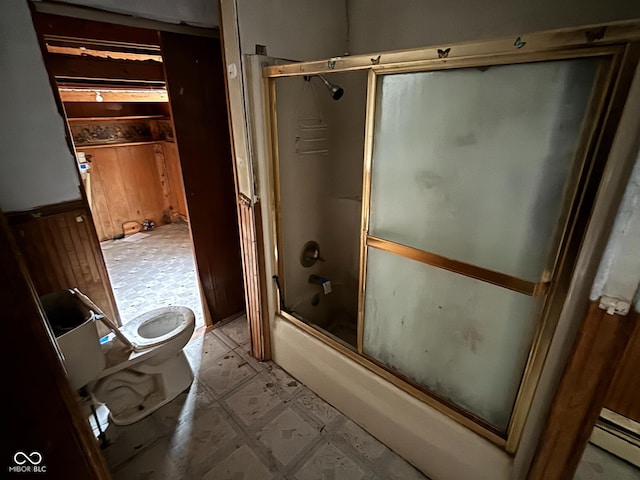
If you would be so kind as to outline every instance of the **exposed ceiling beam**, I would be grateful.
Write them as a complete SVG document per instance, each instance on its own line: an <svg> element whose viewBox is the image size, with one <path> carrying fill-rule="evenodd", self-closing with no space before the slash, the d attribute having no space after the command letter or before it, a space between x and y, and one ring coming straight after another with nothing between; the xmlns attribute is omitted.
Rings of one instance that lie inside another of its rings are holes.
<svg viewBox="0 0 640 480"><path fill-rule="evenodd" d="M84 47L74 47L50 45L48 43L47 47L47 51L51 53L58 54L74 55L78 56L103 58L125 60L145 61L149 60L157 62L162 62L162 56L160 55L145 54L139 53L132 53L117 51L97 50Z"/></svg>
<svg viewBox="0 0 640 480"><path fill-rule="evenodd" d="M196 36L201 36L213 38L220 38L219 27L208 28L189 25L182 23L170 23L137 17L130 15L109 12L93 8L46 1L39 1L33 3L35 9L38 14L47 17L65 18L72 21L83 22L89 20L92 24L101 23L114 27L132 28L141 30L145 29L150 32L164 31ZM100 38L92 35L76 35L82 38Z"/></svg>
<svg viewBox="0 0 640 480"><path fill-rule="evenodd" d="M97 58L91 58L74 55L56 54L48 53L45 59L49 72L58 79L75 79L106 80L132 82L164 82L164 75L162 63L151 61L138 61Z"/></svg>
<svg viewBox="0 0 640 480"><path fill-rule="evenodd" d="M164 103L168 102L168 95L166 90L124 90L114 89L110 90L61 88L59 89L61 100L66 103L69 102L99 102L138 103L154 102L155 103Z"/></svg>
<svg viewBox="0 0 640 480"><path fill-rule="evenodd" d="M146 46L159 46L158 32L154 30L97 21L87 21L87 19L73 18L64 16L36 13L34 17L34 23L39 34L43 35L60 36L82 39L89 39L121 43L136 44ZM42 6L40 2L33 3L37 9Z"/></svg>

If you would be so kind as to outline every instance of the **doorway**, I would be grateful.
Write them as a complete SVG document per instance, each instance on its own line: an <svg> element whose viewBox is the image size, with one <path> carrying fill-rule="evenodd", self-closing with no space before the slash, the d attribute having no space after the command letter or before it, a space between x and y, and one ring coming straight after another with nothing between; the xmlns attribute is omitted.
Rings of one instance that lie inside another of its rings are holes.
<svg viewBox="0 0 640 480"><path fill-rule="evenodd" d="M172 33L34 12L34 21L41 43L46 65L68 126L68 135L77 160L84 201L95 231L95 243L100 242L99 261L106 264L117 305L115 316L123 323L148 310L169 305L186 305L196 312L196 326L210 326L238 316L244 312L244 294L221 53L216 31L197 31L196 35ZM185 82L191 82L189 90L203 107L197 114L184 101ZM184 68L172 50L200 69ZM199 48L185 48L185 42L196 44Z"/></svg>
<svg viewBox="0 0 640 480"><path fill-rule="evenodd" d="M179 156L173 132L167 93L164 85L157 87L131 85L124 87L57 82L69 124L84 187L122 322L126 323L141 313L163 306L182 305L194 310L197 328L205 325L195 265Z"/></svg>

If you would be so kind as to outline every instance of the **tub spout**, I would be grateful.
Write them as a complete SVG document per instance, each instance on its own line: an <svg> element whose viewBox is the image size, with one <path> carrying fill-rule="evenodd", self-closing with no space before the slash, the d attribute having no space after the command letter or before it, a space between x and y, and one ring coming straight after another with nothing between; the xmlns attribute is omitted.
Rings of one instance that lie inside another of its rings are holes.
<svg viewBox="0 0 640 480"><path fill-rule="evenodd" d="M308 282L314 284L316 284L322 286L325 295L331 293L332 289L331 288L331 283L329 279L322 277L318 276L320 275L311 274L308 278Z"/></svg>

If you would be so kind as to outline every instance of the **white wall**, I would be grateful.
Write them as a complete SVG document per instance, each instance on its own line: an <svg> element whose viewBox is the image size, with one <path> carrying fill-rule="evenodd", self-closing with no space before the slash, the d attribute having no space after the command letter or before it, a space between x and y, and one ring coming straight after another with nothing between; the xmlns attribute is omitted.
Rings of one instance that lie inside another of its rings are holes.
<svg viewBox="0 0 640 480"><path fill-rule="evenodd" d="M497 0L470 0L453 2L446 0L396 0L392 2L385 0L348 0L349 40L349 53L354 54L403 49L512 35L517 36L532 32L627 19L640 16L640 2L625 0L572 0L568 1L546 0L515 0L511 1Z"/></svg>
<svg viewBox="0 0 640 480"><path fill-rule="evenodd" d="M640 312L640 293L638 289L640 282L640 156L639 156L628 184L602 261L591 294L591 300L596 301L603 295L617 299L631 304L638 293L635 303L635 310Z"/></svg>
<svg viewBox="0 0 640 480"><path fill-rule="evenodd" d="M26 1L22 0L11 0L3 3L0 18L0 102L1 107L0 132L0 208L5 211L17 211L80 198L79 183L74 160L65 140L64 121L58 112Z"/></svg>
<svg viewBox="0 0 640 480"><path fill-rule="evenodd" d="M330 188L327 194L323 212L325 224L331 235L323 253L327 259L327 264L331 260L333 271L329 273L337 281L343 284L354 298L352 303L354 316L357 312L357 293L358 289L362 195L362 182L364 150L367 72L357 71L343 73L327 74L326 79L344 88L344 96L338 101L331 99L325 88L318 81L320 95L327 99L325 105L325 113L328 125L329 151L327 166L330 172Z"/></svg>
<svg viewBox="0 0 640 480"><path fill-rule="evenodd" d="M280 79L276 81L278 103L277 108L278 152L280 169L281 223L283 240L280 254L283 258L284 270L281 274L288 308L294 308L298 302L307 299L319 291L319 287L308 283L308 275L313 274L327 276L325 263L318 262L311 267L303 267L299 261L301 251L305 243L312 240L318 242L324 256L329 232L323 221L324 204L329 186L329 171L327 167L328 157L316 154L299 155L296 150L296 138L300 134L297 123L298 115L311 115L318 120L322 114L322 105L324 98L314 96L311 84L305 83L302 77Z"/></svg>
<svg viewBox="0 0 640 480"><path fill-rule="evenodd" d="M124 14L170 23L184 23L195 26L206 27L215 27L219 25L217 0L99 0L65 0L66 3L79 5L117 13Z"/></svg>
<svg viewBox="0 0 640 480"><path fill-rule="evenodd" d="M346 51L347 39L346 0L296 0L237 0L239 30L240 34L241 50L242 54L255 54L255 44L265 45L269 56L279 58L295 60L306 60L319 59L341 55Z"/></svg>

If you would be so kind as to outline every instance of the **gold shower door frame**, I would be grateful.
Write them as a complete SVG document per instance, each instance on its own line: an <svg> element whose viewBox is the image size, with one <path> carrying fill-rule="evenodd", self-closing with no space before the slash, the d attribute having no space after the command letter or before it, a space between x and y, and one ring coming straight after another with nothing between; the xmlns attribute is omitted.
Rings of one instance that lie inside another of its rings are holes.
<svg viewBox="0 0 640 480"><path fill-rule="evenodd" d="M621 67L637 64L639 54L632 41L640 40L640 22L633 21L606 25L532 34L523 37L455 45L330 59L265 67L263 72L270 146L270 186L275 202L271 220L274 226L274 263L281 278L284 271L279 249L282 242L275 79L276 78L362 70L368 70L364 152L360 253L358 316L358 341L356 350L280 309L276 313L390 382L513 454L517 449L558 320L577 254L576 244L584 233L587 221L581 213L593 205L596 188L586 189L596 179L590 178L595 165L604 165L608 152L599 148L603 135L614 135L605 128L609 112L619 106L620 96L617 88L621 82L621 73L634 69ZM532 282L368 235L377 84L379 75L513 64L588 57L602 58L587 107L576 153L575 167L568 176L569 198L563 199L563 211L555 232L561 237L552 268L544 272L538 282ZM534 337L507 430L503 432L363 353L364 302L366 289L367 247L375 248L528 295L546 297ZM280 306L280 297L276 290L276 304Z"/></svg>

